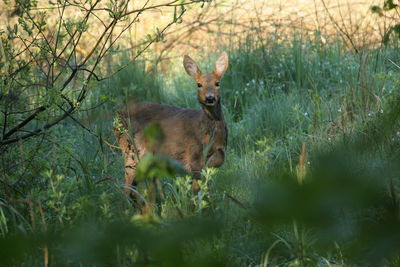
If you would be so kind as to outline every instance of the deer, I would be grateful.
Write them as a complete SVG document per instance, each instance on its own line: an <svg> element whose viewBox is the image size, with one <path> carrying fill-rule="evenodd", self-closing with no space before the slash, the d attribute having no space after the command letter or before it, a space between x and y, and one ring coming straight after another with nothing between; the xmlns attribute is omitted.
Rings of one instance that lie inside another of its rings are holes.
<svg viewBox="0 0 400 267"><path fill-rule="evenodd" d="M201 172L204 167L220 167L224 162L226 153L228 137L228 129L222 111L220 87L221 80L228 67L228 54L224 51L216 61L214 69L211 73L204 74L193 59L186 54L183 59L183 65L187 74L192 77L197 86L197 96L201 109L192 109L149 102L140 102L126 105L126 109L117 112L124 129L114 128L114 133L118 144L123 156L125 165L125 193L134 198L131 186L138 186L135 177L135 169L140 157L147 153L153 153L164 154L181 163L184 170L193 175L192 188L193 193L197 194L200 190L199 180L201 179ZM149 147L143 134L147 126L154 123L160 125L164 137L156 147Z"/></svg>

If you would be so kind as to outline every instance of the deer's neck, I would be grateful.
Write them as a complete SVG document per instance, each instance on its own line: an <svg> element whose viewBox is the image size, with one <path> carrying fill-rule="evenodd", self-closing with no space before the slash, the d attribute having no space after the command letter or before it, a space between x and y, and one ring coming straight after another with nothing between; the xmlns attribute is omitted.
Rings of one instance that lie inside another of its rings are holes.
<svg viewBox="0 0 400 267"><path fill-rule="evenodd" d="M224 119L223 115L220 101L218 101L218 102L216 105L212 106L208 106L202 105L202 108L206 116L205 116L206 118L205 119L210 122L224 122Z"/></svg>

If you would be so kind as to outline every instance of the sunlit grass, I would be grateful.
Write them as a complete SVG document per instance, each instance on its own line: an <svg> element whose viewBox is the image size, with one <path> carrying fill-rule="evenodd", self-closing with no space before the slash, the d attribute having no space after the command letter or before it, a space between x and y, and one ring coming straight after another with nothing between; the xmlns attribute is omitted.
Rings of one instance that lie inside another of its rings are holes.
<svg viewBox="0 0 400 267"><path fill-rule="evenodd" d="M49 149L37 151L32 165L22 165L18 172L7 174L18 190L14 192L6 191L7 199L0 198L0 235L11 238L0 241L1 248L12 248L23 241L27 244L14 254L2 255L8 265L43 265L43 244L50 244L50 261L55 265L100 265L127 266L139 264L147 265L188 266L346 266L365 266L362 260L398 263L391 253L396 240L382 241L378 235L369 236L365 223L383 218L389 232L381 232L382 238L399 233L387 217L381 196L396 202L398 178L398 123L393 111L399 91L399 70L386 59L399 62L398 49L368 50L362 56L348 50L338 41L326 44L299 36L294 40L276 44L273 38L264 40L265 46L259 47L255 38L233 49L225 48L230 56L230 68L221 83L223 109L229 130L229 141L226 162L221 168L204 170L207 181L200 195L191 195L190 176L160 179L164 194L164 201L148 216L139 215L129 199L122 194L124 168L120 151L109 144L115 144L112 129L114 111L122 107L132 99L136 101L150 101L192 108L201 108L196 99L196 86L183 70L181 59L174 61L169 74L146 72L144 63L137 62L110 79L96 85L89 100L76 117L97 135L97 138L70 119L52 130L50 138L43 140ZM303 144L307 144L304 165L304 185L299 186L299 160ZM365 244L375 249L372 255L363 253L356 241L358 230L363 234ZM215 54L200 58L202 71L212 71ZM144 183L139 186L139 193L146 199L148 192ZM389 187L395 192L375 192ZM380 252L379 247L387 248L388 253ZM9 158L17 156L20 151L14 151ZM393 187L386 181L392 176ZM96 109L84 110L100 103ZM379 172L386 177L378 181ZM36 141L31 141L27 146L34 146Z"/></svg>

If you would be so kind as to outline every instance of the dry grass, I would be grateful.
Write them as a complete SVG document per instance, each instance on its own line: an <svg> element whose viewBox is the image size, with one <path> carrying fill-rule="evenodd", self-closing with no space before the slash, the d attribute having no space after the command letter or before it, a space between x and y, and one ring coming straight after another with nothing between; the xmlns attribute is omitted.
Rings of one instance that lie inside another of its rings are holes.
<svg viewBox="0 0 400 267"><path fill-rule="evenodd" d="M349 48L359 50L379 44L382 37L389 26L393 24L393 20L389 18L381 18L371 13L370 6L383 3L382 1L370 0L353 1L349 0L290 0L286 1L278 0L271 1L263 0L228 0L224 1L214 1L201 8L194 8L186 14L182 24L167 33L166 43L158 44L156 48L159 54L178 55L194 50L203 51L212 51L221 46L233 46L249 35L258 36L260 41L272 35L281 39L291 39L294 33L301 33L312 38L321 38L324 43L330 38L341 38ZM162 18L171 16L169 12L162 13L154 15L156 19L151 18L143 25L147 25L134 33L139 39L145 33L144 29L153 27L154 21L162 21Z"/></svg>
<svg viewBox="0 0 400 267"><path fill-rule="evenodd" d="M374 4L382 4L382 1L372 0L353 1L349 0L276 0L272 1L262 0L220 0L189 6L182 22L169 29L164 36L164 40L153 45L152 58L156 57L157 63L189 52L199 54L217 50L221 46L235 47L245 36L256 35L260 41L272 35L276 38L283 39L291 38L294 33L301 33L312 38L321 38L322 43L332 38L341 38L350 49L360 50L366 47L376 46L388 28L394 21L390 18L380 18L370 12L370 6ZM134 54L137 49L149 33L154 33L157 28L161 28L170 22L175 11L174 7L162 7L152 9L143 14L138 22L132 24L130 28L124 32L119 42L121 46L120 51L130 51ZM104 27L103 23L111 19L106 11L98 11L98 17L89 21L90 29L84 36L84 41L77 49L83 58L89 51L98 38ZM12 16L13 11L13 5L0 3L2 31L8 26L17 23L16 18ZM39 1L39 9L49 12L48 27L54 27L56 19L58 13L56 9L49 9L48 1ZM147 6L158 5L169 1L150 1L145 5L146 0L133 1L128 8L132 10ZM72 19L84 15L75 7L69 7L67 11L68 17ZM133 18L129 18L118 25L120 31L130 24Z"/></svg>

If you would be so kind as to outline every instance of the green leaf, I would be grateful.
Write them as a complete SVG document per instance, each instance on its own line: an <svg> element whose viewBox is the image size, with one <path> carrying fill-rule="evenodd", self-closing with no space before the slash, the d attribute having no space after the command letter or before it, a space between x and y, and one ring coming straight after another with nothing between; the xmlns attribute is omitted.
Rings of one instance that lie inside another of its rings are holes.
<svg viewBox="0 0 400 267"><path fill-rule="evenodd" d="M147 126L143 133L143 135L147 143L147 144L150 148L154 148L154 147L162 142L164 138L164 134L160 124L156 123L151 123L151 124Z"/></svg>
<svg viewBox="0 0 400 267"><path fill-rule="evenodd" d="M145 154L140 160L136 168L136 177L138 181L142 181L148 178L174 177L179 174L183 174L184 171L179 162L165 155L161 155Z"/></svg>
<svg viewBox="0 0 400 267"><path fill-rule="evenodd" d="M395 25L391 27L390 27L383 37L382 39L382 43L385 45L387 45L387 43L388 43L390 39L390 34L391 36L392 32L396 33L399 38L400 38L400 23L399 23Z"/></svg>
<svg viewBox="0 0 400 267"><path fill-rule="evenodd" d="M377 14L381 16L383 15L382 10L382 8L380 6L374 5L370 7L370 9L372 12Z"/></svg>
<svg viewBox="0 0 400 267"><path fill-rule="evenodd" d="M382 39L382 43L385 45L387 45L388 41L389 42L391 31L392 33L392 27L390 27L386 33L384 35Z"/></svg>
<svg viewBox="0 0 400 267"><path fill-rule="evenodd" d="M392 29L400 38L400 23L397 24L393 26L392 25Z"/></svg>
<svg viewBox="0 0 400 267"><path fill-rule="evenodd" d="M383 7L385 11L386 10L390 10L395 8L398 7L397 5L393 3L393 0L386 0Z"/></svg>

